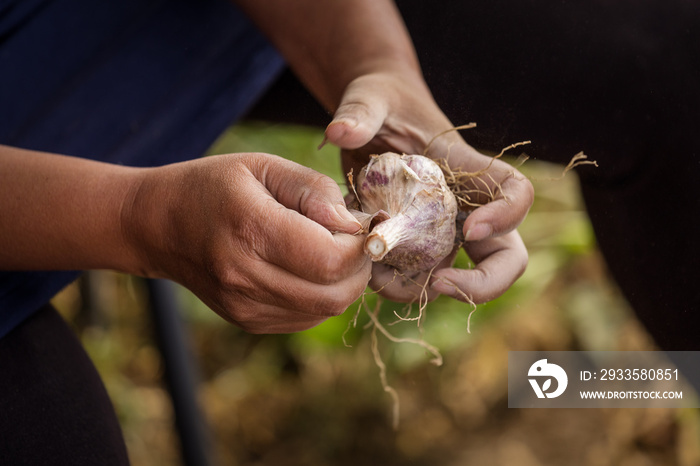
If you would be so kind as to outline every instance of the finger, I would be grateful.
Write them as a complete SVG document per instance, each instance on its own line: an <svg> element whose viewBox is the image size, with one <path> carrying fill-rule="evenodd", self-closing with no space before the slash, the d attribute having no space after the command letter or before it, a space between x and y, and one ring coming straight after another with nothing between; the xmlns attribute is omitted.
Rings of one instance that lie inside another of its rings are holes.
<svg viewBox="0 0 700 466"><path fill-rule="evenodd" d="M270 220L261 229L262 238L258 242L256 253L266 262L274 264L296 276L315 283L325 285L333 284L357 273L370 259L364 251L364 236L357 236L340 233L332 234L321 226L298 213L277 205L277 211L270 212Z"/></svg>
<svg viewBox="0 0 700 466"><path fill-rule="evenodd" d="M332 234L326 226L303 215L296 209L314 213L318 219L322 201L312 202L313 193L304 191L303 185L289 180L309 175L301 166L275 156L268 156L266 160L251 168L251 176L240 179L239 193L244 193L245 199L238 203L245 206L247 212L231 212L232 227L239 231L241 252L254 259L259 258L266 262L273 263L292 273L315 283L330 284L355 273L368 259L363 247L365 238L342 233ZM337 196L345 210L343 197L338 189ZM278 173L292 170L292 175L282 176ZM353 223L360 224L353 217ZM331 199L337 194L330 193Z"/></svg>
<svg viewBox="0 0 700 466"><path fill-rule="evenodd" d="M431 301L439 296L440 293L431 289L427 284L429 277L428 273L422 272L411 274L401 274L393 268L388 268L381 264L375 264L374 271L369 284L371 288L385 298L395 302L412 303L422 303Z"/></svg>
<svg viewBox="0 0 700 466"><path fill-rule="evenodd" d="M212 296L206 294L198 295L207 305L224 319L250 333L290 333L305 330L321 323L331 316L338 315L343 312L345 308L335 314L329 313L316 315L291 309L286 305L279 305L267 295L265 297L263 288L248 279L247 284L252 287L246 290L246 286L236 286L230 291L224 290L218 299L207 299ZM259 299L262 293L264 299ZM252 288L254 293L249 293Z"/></svg>
<svg viewBox="0 0 700 466"><path fill-rule="evenodd" d="M306 317L328 317L340 315L365 291L371 272L371 262L367 261L362 268L355 273L333 284L326 285L310 282L272 264L261 264L248 272L253 286L244 291L249 300L265 304L277 306Z"/></svg>
<svg viewBox="0 0 700 466"><path fill-rule="evenodd" d="M382 296L393 301L406 303L417 302L424 303L432 301L440 295L439 291L433 289L429 286L429 282L432 276L430 272L401 273L392 267L378 263L374 263L372 271L372 277L368 285ZM456 250L435 267L435 270L450 266L457 252Z"/></svg>
<svg viewBox="0 0 700 466"><path fill-rule="evenodd" d="M365 85L363 80L359 79L351 83L342 97L341 102L334 115L334 120L327 126L325 134L328 141L342 148L349 149L354 149L362 147L371 141L383 125L388 113L388 105L381 89L374 85Z"/></svg>
<svg viewBox="0 0 700 466"><path fill-rule="evenodd" d="M463 229L466 241L472 242L503 235L513 231L517 228L526 216L534 199L534 192L531 182L518 173L500 183L499 193L496 199L477 208L468 216L464 224Z"/></svg>
<svg viewBox="0 0 700 466"><path fill-rule="evenodd" d="M466 270L462 269L449 268L436 271L432 289L462 301L469 301L477 304L491 301L505 292L523 273L527 264L527 251L517 231L513 231L505 235L473 243L466 247L468 254L477 264L475 268Z"/></svg>
<svg viewBox="0 0 700 466"><path fill-rule="evenodd" d="M432 156L438 158L435 154L448 153L446 158L457 179L466 174L459 184L466 194L460 194L461 198L471 204L482 204L471 212L464 225L464 232L466 241L476 241L505 234L517 228L527 214L534 199L534 189L529 180L517 170L505 162L479 153L464 143L452 145L449 151L434 152Z"/></svg>
<svg viewBox="0 0 700 466"><path fill-rule="evenodd" d="M269 156L264 173L258 174L259 179L275 200L284 206L300 213L331 231L353 234L361 230L361 225L347 210L339 186L329 177L309 168L275 156Z"/></svg>
<svg viewBox="0 0 700 466"><path fill-rule="evenodd" d="M236 319L230 318L226 319L250 334L276 334L293 333L306 330L318 325L328 319L326 317L311 317L294 313L286 309L274 305L256 304L248 314L244 314Z"/></svg>

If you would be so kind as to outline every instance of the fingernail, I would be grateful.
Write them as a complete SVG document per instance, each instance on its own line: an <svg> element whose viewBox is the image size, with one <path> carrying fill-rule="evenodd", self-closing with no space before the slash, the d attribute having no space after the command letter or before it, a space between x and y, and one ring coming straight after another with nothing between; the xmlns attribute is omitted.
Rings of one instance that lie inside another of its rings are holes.
<svg viewBox="0 0 700 466"><path fill-rule="evenodd" d="M436 280L430 285L430 289L431 289L438 292L442 294L446 293L446 287L440 280Z"/></svg>
<svg viewBox="0 0 700 466"><path fill-rule="evenodd" d="M453 284L453 282L446 278L442 277L434 277L434 281L431 283L430 288L435 291L440 292L438 293L449 295L453 293L456 285Z"/></svg>
<svg viewBox="0 0 700 466"><path fill-rule="evenodd" d="M359 124L357 120L351 117L340 117L330 123L326 129L326 136L328 137L328 131L335 132L341 133L335 135L336 138L354 130ZM334 130L333 128L338 128Z"/></svg>
<svg viewBox="0 0 700 466"><path fill-rule="evenodd" d="M484 223L480 223L473 226L469 229L465 235L465 241L478 241L486 238L490 236L493 232L492 227L488 224Z"/></svg>
<svg viewBox="0 0 700 466"><path fill-rule="evenodd" d="M338 204L336 207L336 211L342 220L349 223L353 223L353 227L350 228L348 232L353 234L358 232L358 231L362 230L362 226L360 222L349 212L345 206ZM355 227L355 229L351 229Z"/></svg>
<svg viewBox="0 0 700 466"><path fill-rule="evenodd" d="M357 127L358 123L358 122L355 118L349 117L341 117L331 122L331 125L336 124L343 124L349 127L349 128L353 128Z"/></svg>

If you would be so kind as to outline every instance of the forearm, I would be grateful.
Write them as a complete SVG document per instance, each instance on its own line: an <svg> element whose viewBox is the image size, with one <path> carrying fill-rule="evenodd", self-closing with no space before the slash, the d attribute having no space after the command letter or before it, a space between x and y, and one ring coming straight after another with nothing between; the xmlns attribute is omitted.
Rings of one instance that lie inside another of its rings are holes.
<svg viewBox="0 0 700 466"><path fill-rule="evenodd" d="M307 0L233 0L242 7L285 57L294 71L325 107L331 111L335 110L346 87L353 79L365 74L380 72L404 73L408 79L422 79L419 66L411 41L400 16L392 1L386 0Z"/></svg>
<svg viewBox="0 0 700 466"><path fill-rule="evenodd" d="M127 271L134 268L133 254L125 242L121 226L122 205L128 201L138 179L138 169L119 166L75 158L0 146L0 269L8 270L108 268Z"/></svg>

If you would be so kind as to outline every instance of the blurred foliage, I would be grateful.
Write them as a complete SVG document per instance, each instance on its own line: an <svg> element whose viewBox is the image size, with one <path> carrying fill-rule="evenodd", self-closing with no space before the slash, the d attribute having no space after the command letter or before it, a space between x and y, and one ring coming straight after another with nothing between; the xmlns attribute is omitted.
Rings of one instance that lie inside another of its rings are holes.
<svg viewBox="0 0 700 466"><path fill-rule="evenodd" d="M507 355L509 350L642 350L655 348L607 274L579 195L575 172L559 179L563 167L531 161L519 168L535 183L536 200L528 217L519 229L531 255L527 272L502 297L478 307L471 320L471 334L466 331L471 306L443 297L428 305L421 330L412 322L389 325L397 320L392 311L404 314L404 305L382 302L381 321L397 336L421 337L442 351L444 366L429 365L430 355L418 346L392 343L381 337L379 350L387 366L389 383L397 390L401 404L401 423L397 432L390 428L391 401L382 388L370 347L367 315L360 312L356 326L350 325L362 302L354 303L346 313L312 329L292 335L250 335L224 322L185 289L178 290L201 375L201 404L211 428L216 456L221 465L346 465L367 464L402 465L665 465L700 466L700 416L696 410L637 409L523 410L507 409ZM162 362L153 338L143 284L138 278L107 272L93 272L55 298L55 304L76 329L104 379L119 415L133 465L180 465L178 445L169 398L162 385ZM326 174L344 185L336 147L317 149L324 137L318 129L249 123L230 128L209 151L213 153L256 151L278 154ZM470 261L462 252L456 263L467 268ZM378 297L368 294L365 303L372 309Z"/></svg>

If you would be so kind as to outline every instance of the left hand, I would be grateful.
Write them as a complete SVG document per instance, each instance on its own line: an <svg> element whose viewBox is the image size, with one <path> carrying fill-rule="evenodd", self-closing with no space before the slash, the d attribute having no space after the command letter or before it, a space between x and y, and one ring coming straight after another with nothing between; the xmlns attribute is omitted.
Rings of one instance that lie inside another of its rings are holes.
<svg viewBox="0 0 700 466"><path fill-rule="evenodd" d="M382 72L363 75L350 82L326 131L327 140L342 148L343 168L347 174L351 168L356 175L367 162L369 155L390 151L409 154L423 154L429 144L428 156L435 159L448 159L451 169L472 172L482 171L476 184L483 192L490 191L491 195L475 199L480 206L471 211L464 225L465 242L463 247L475 264L475 268L467 270L451 268L457 249L436 267L430 279L427 299L432 300L442 293L463 301L482 303L496 298L506 291L524 272L528 258L527 251L516 229L525 217L533 201L534 194L532 184L515 169L503 161L481 154L465 142L456 131L446 133L431 143L433 137L454 126L438 107L421 77L416 74ZM402 302L418 301L423 286L429 274L423 273L409 279L394 278L394 269L378 263L374 263L370 285L374 289L382 289L381 294L390 299Z"/></svg>

